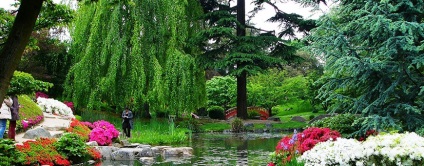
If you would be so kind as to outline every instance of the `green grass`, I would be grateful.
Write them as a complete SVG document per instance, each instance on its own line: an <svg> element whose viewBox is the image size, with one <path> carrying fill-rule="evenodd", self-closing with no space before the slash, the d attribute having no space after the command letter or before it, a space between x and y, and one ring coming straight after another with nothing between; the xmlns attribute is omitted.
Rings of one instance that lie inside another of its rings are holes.
<svg viewBox="0 0 424 166"><path fill-rule="evenodd" d="M17 120L17 124L16 129L17 133L24 132L24 130L22 124L22 120L25 120L34 119L38 116L43 116L43 113L40 107L27 95L19 95L18 97L18 101L21 106L21 107L19 110L20 120Z"/></svg>
<svg viewBox="0 0 424 166"><path fill-rule="evenodd" d="M295 116L300 116L304 118L308 121L310 120L309 117L309 116L314 115L315 117L322 114L324 114L326 113L322 111L320 112L314 113L310 112L306 112L296 113L288 114L281 116L279 116L281 121L284 123L289 122L290 122L291 118Z"/></svg>
<svg viewBox="0 0 424 166"><path fill-rule="evenodd" d="M225 122L226 123L220 122L215 122L211 123L206 123L202 125L201 126L202 131L207 132L213 132L213 131L217 132L221 132L228 129L231 129L231 125Z"/></svg>
<svg viewBox="0 0 424 166"><path fill-rule="evenodd" d="M273 110L273 114L279 116L284 116L289 115L306 112L310 112L313 110L312 106L309 101L301 100L296 100L291 102L284 104L286 105L279 105L274 107Z"/></svg>
<svg viewBox="0 0 424 166"><path fill-rule="evenodd" d="M131 137L129 141L134 143L138 143L156 145L169 145L181 143L185 142L188 138L186 134L187 129L183 128L178 128L169 123L167 119L153 119L149 120L143 119L134 119L134 125L131 131ZM94 122L100 120L105 120L113 124L114 124L115 128L122 132L122 120L119 114L112 113L104 111L97 111L95 110L89 111L85 110L87 111L83 111L81 116L83 121Z"/></svg>

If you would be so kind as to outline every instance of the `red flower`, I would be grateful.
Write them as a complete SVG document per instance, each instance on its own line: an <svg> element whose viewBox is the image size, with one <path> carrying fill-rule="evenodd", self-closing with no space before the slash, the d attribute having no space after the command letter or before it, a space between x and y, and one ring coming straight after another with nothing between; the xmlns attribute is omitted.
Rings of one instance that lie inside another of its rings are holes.
<svg viewBox="0 0 424 166"><path fill-rule="evenodd" d="M270 162L266 165L269 166L275 166L275 164L271 162Z"/></svg>

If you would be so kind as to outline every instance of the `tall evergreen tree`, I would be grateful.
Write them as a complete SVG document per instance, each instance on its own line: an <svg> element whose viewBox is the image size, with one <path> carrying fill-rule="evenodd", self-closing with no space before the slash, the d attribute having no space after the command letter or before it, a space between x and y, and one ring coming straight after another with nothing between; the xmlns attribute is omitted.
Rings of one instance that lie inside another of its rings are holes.
<svg viewBox="0 0 424 166"><path fill-rule="evenodd" d="M361 132L371 129L377 129L394 128L412 131L422 126L424 118L423 114L424 106L424 53L423 49L424 29L424 5L423 1L402 0L382 1L369 0L363 1L339 0L339 6L319 20L318 25L310 39L312 40L312 49L319 55L323 55L326 62L325 77L321 81L325 82L320 90L319 97L330 106L328 112L346 112L365 116L357 123L362 126Z"/></svg>
<svg viewBox="0 0 424 166"><path fill-rule="evenodd" d="M205 101L204 93L205 89L204 72L198 68L191 55L195 50L186 41L199 29L199 23L190 19L201 13L201 8L196 0L163 0L159 1L155 0L117 1L100 0L96 2L81 2L77 12L77 19L71 33L73 40L71 51L75 56L76 63L68 74L67 93L77 106L98 108L98 103L103 102L114 105L119 109L129 106L136 110L144 110L148 116L150 110L169 111L177 115L183 111L191 111L203 105Z"/></svg>
<svg viewBox="0 0 424 166"><path fill-rule="evenodd" d="M237 77L237 116L244 119L247 119L247 93L246 88L247 80L247 76L262 72L271 67L280 67L284 64L291 63L300 59L294 55L295 47L286 44L286 41L280 38L287 35L294 35L294 30L309 30L314 25L312 20L304 21L300 15L284 13L275 6L275 4L268 1L255 1L256 5L261 6L265 3L271 5L276 8L277 14L268 21L282 22L287 25L280 34L276 34L272 31L265 31L255 27L246 23L245 0L238 0L236 5L233 8L230 4L231 1L219 0L200 0L205 13L204 17L206 29L198 33L194 40L204 51L198 57L199 62L207 69L220 69L227 70L229 74L233 75ZM261 9L261 7L257 7L256 9ZM245 32L249 29L249 33Z"/></svg>

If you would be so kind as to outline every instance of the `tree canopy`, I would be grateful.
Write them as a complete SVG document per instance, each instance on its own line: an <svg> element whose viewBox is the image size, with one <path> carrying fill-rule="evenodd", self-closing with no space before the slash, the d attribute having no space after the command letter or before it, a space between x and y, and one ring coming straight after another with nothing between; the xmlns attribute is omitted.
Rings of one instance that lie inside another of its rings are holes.
<svg viewBox="0 0 424 166"><path fill-rule="evenodd" d="M205 80L204 71L197 66L192 55L196 50L186 42L199 28L199 23L195 19L202 11L197 1L193 0L151 0L117 1L100 0L95 2L87 1L80 2L77 12L76 19L71 29L72 43L70 52L75 56L75 64L68 75L65 94L74 101L76 106L96 108L100 102L105 102L118 108L129 107L135 110L148 110L173 111L169 113L178 113L178 111L191 111L205 104Z"/></svg>
<svg viewBox="0 0 424 166"><path fill-rule="evenodd" d="M322 55L326 62L325 75L319 96L329 107L329 112L347 112L357 114L361 114L365 117L359 123L362 127L361 132L371 129L394 128L400 130L414 130L422 125L424 118L422 114L424 109L424 57L423 53L424 26L423 22L424 16L424 1L397 0L387 1L361 1L341 0L339 6L323 17L318 22L318 28L314 29L310 38L312 45L311 47L317 55Z"/></svg>

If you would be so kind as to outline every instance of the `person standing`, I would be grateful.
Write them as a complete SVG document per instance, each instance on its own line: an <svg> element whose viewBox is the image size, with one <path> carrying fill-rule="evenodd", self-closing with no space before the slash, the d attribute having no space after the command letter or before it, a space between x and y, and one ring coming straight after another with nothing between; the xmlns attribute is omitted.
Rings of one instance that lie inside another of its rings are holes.
<svg viewBox="0 0 424 166"><path fill-rule="evenodd" d="M11 98L7 97L6 97L2 103L2 105L0 109L0 139L3 139L4 134L6 127L7 120L11 119L11 112L10 107L12 106L13 102Z"/></svg>
<svg viewBox="0 0 424 166"><path fill-rule="evenodd" d="M16 121L20 119L19 112L19 108L20 106L18 101L18 97L16 95L12 95L11 98L13 103L11 107L10 106L11 114L11 119L9 121L8 138L14 140L15 140L16 128Z"/></svg>
<svg viewBox="0 0 424 166"><path fill-rule="evenodd" d="M128 109L130 108L125 108L125 109L122 114L123 121L122 124L123 130L126 136L126 137L130 138L131 134L130 133L131 128L132 130L133 121L132 123L133 115L133 114L131 110Z"/></svg>

